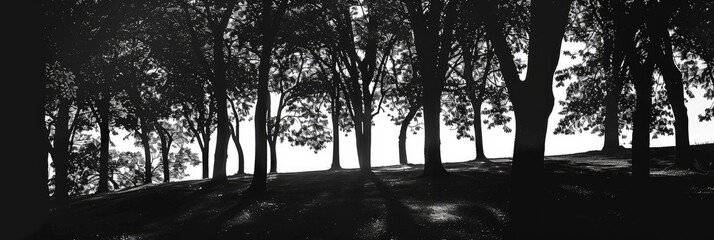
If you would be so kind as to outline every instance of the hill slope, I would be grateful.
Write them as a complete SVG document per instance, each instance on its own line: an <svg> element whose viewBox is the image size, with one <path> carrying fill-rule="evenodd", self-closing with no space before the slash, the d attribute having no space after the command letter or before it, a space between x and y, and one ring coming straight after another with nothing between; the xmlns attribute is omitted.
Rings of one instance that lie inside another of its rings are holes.
<svg viewBox="0 0 714 240"><path fill-rule="evenodd" d="M420 179L421 165L395 166L375 168L374 175L364 175L355 170L323 171L268 175L270 192L267 196L251 197L240 195L250 182L250 176L232 176L226 183L214 184L206 180L188 181L144 186L115 192L79 197L72 201L68 219L54 219L55 234L78 239L498 239L504 238L508 222L508 187L510 159L491 159L491 161L474 161L444 164L451 175L440 179ZM633 193L629 183L628 150L612 155L594 152L548 157L546 162L547 178L544 211L543 231L553 238L576 239L624 239L639 236L667 239L711 239L714 222L714 175L710 172L673 171L663 170L672 160L672 148L654 149L651 188ZM699 153L710 154L714 145L698 146ZM636 227L647 226L647 230Z"/></svg>

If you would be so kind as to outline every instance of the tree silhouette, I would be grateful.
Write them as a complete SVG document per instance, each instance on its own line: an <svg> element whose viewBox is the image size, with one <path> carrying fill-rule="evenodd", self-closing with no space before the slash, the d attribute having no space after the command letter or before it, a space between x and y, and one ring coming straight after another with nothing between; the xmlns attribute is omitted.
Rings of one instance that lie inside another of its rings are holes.
<svg viewBox="0 0 714 240"><path fill-rule="evenodd" d="M456 19L456 12L458 1L446 1L436 0L430 1L427 8L423 7L421 1L404 1L408 14L408 19L414 35L414 44L416 49L417 59L416 69L423 84L423 103L425 140L424 145L424 156L425 162L423 175L428 177L445 175L446 171L443 167L441 162L440 139L440 123L439 118L441 107L441 96L452 51L452 47L454 39L453 32Z"/></svg>
<svg viewBox="0 0 714 240"><path fill-rule="evenodd" d="M548 118L552 110L554 97L552 90L553 75L560 56L560 46L568 19L571 1L535 1L530 3L529 10L528 67L525 80L523 82L518 75L518 70L513 60L513 55L504 34L504 27L495 14L495 6L490 6L483 11L486 23L486 30L500 64L500 70L508 88L509 98L513 104L516 123L516 134L513 154L511 200L510 204L511 212L511 233L515 237L520 238L537 234L538 230L537 222L540 217L541 191L541 186L547 125Z"/></svg>

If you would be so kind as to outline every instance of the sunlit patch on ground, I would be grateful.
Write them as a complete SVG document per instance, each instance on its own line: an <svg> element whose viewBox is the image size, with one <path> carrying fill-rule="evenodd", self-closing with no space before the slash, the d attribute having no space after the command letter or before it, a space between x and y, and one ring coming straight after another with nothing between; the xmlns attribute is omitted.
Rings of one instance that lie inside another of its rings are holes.
<svg viewBox="0 0 714 240"><path fill-rule="evenodd" d="M389 172L408 171L414 168L408 165L397 165L395 166L390 166L382 167L378 169L372 170L375 172Z"/></svg>
<svg viewBox="0 0 714 240"><path fill-rule="evenodd" d="M676 177L687 176L700 175L700 173L694 171L686 170L658 170L656 171L650 171L651 175L656 176L665 176Z"/></svg>
<svg viewBox="0 0 714 240"><path fill-rule="evenodd" d="M435 204L431 203L407 203L406 206L413 211L419 213L424 217L430 222L434 222L438 223L456 221L460 220L461 216L458 215L457 208L464 205L463 204L445 203L439 203Z"/></svg>
<svg viewBox="0 0 714 240"><path fill-rule="evenodd" d="M386 224L384 219L380 218L375 218L373 219L367 223L357 231L357 235L358 239L376 239L385 234L386 230Z"/></svg>

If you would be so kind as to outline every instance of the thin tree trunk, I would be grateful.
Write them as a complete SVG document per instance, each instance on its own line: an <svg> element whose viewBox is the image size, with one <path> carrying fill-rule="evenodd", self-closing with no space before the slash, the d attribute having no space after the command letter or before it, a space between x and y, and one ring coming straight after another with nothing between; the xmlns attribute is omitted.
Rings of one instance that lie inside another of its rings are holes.
<svg viewBox="0 0 714 240"><path fill-rule="evenodd" d="M255 157L254 172L250 187L246 190L245 194L261 194L267 191L266 180L267 182L267 123L268 112L270 105L270 97L268 89L268 85L271 63L271 59L276 28L278 27L287 6L286 1L281 1L277 11L273 14L271 0L262 0L262 10L261 23L264 33L261 39L260 65L259 65L257 99L255 115Z"/></svg>
<svg viewBox="0 0 714 240"><path fill-rule="evenodd" d="M411 121L412 121L418 111L422 107L419 105L410 107L409 111L405 117L402 121L400 127L400 131L398 139L399 139L398 143L399 153L399 161L401 165L407 165L408 163L407 153L406 149L406 145L407 131Z"/></svg>
<svg viewBox="0 0 714 240"><path fill-rule="evenodd" d="M161 153L162 157L163 173L164 177L163 182L166 183L170 182L170 173L169 158L169 154L172 142L172 139L169 132L165 129L157 122L157 132L159 135L161 142Z"/></svg>
<svg viewBox="0 0 714 240"><path fill-rule="evenodd" d="M99 177L100 175L97 192L100 193L109 191L108 185L109 177L109 157L110 131L109 127L110 121L110 99L107 93L102 98L99 103L100 127L100 142Z"/></svg>
<svg viewBox="0 0 714 240"><path fill-rule="evenodd" d="M238 174L244 174L245 172L244 167L244 163L245 159L243 150L240 141L239 136L240 138L240 117L233 101L230 101L232 111L235 117L235 122L236 120L235 126L233 130L234 134L231 134L234 143L237 150L238 156ZM231 127L230 123L228 127Z"/></svg>
<svg viewBox="0 0 714 240"><path fill-rule="evenodd" d="M341 109L341 102L339 98L339 85L335 76L332 82L333 87L332 102L332 113L331 113L333 141L333 150L332 159L331 170L335 170L342 169L340 162L340 149L339 117L339 113Z"/></svg>
<svg viewBox="0 0 714 240"><path fill-rule="evenodd" d="M150 133L149 128L147 121L144 117L140 117L141 131L137 133L139 133L142 144L144 151L145 165L145 169L144 184L148 184L152 183L153 174L152 161L151 150L151 146L149 136Z"/></svg>
<svg viewBox="0 0 714 240"><path fill-rule="evenodd" d="M274 140L269 140L268 142L269 146L270 156L270 168L269 173L277 173L277 162L276 145L276 141Z"/></svg>

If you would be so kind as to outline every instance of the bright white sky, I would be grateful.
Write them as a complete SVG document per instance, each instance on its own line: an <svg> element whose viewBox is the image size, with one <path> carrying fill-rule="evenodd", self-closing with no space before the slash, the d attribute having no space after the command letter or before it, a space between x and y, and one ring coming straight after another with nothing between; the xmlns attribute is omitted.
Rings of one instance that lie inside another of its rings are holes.
<svg viewBox="0 0 714 240"><path fill-rule="evenodd" d="M550 155L566 154L601 149L603 142L603 138L589 132L573 135L551 135L561 115L557 114L562 108L557 102L565 98L565 87L554 88L555 106L549 120L545 154ZM291 147L289 143L277 143L278 172L294 172L330 169L332 155L332 143L328 143L327 147L316 154L306 147ZM381 113L374 118L376 126L373 127L372 152L372 166L398 165L398 141L399 127L389 120L387 114ZM714 122L699 122L696 116L712 103L701 97L703 92L701 89L693 89L696 98L689 100L686 104L688 108L690 128L690 143L695 144L710 143L714 142ZM441 149L443 162L457 162L475 159L475 143L467 139L456 140L456 131L442 124L441 135ZM487 130L484 124L484 146L486 156L490 158L511 157L515 133L504 133L501 128ZM241 122L241 141L246 159L245 166L246 172L252 173L254 160L254 123L251 121ZM343 168L358 168L354 135L349 133L347 137L342 132L340 142L341 164ZM409 133L407 137L407 150L409 163L419 164L423 162L423 130L414 135ZM133 141L121 141L125 133L112 137L118 151L143 151L133 145ZM237 154L234 144L230 141L227 174L231 175L237 172L238 165ZM673 146L675 142L674 136L662 136L651 140L651 146ZM182 180L201 179L201 164L187 169L189 176ZM566 68L580 60L561 57L558 69ZM216 136L214 132L211 139L210 154L210 173L212 173ZM584 45L565 42L561 50L576 51ZM630 147L631 132L623 132L628 138L619 140L622 146ZM196 153L201 153L196 142L191 149ZM512 121L509 126L515 129L515 125Z"/></svg>

